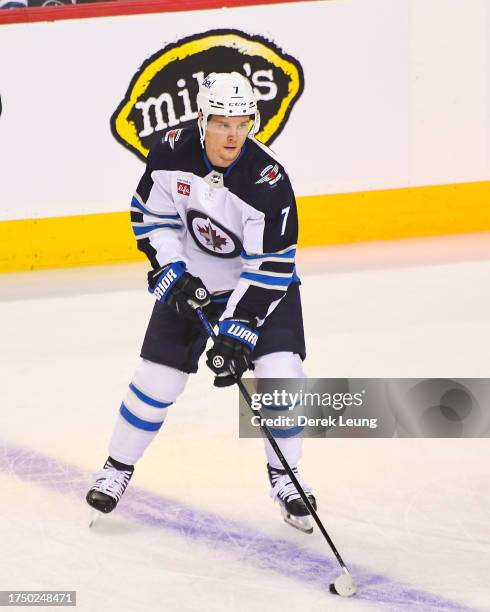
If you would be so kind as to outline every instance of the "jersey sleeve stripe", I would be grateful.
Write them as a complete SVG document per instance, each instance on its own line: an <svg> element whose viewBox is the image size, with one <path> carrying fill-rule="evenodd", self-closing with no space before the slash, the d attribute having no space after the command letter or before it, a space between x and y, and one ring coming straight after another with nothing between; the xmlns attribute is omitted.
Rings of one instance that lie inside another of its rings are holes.
<svg viewBox="0 0 490 612"><path fill-rule="evenodd" d="M295 269L295 265L294 261L283 261L277 262L265 261L261 261L257 272L264 273L269 273L267 274L278 273L293 274Z"/></svg>
<svg viewBox="0 0 490 612"><path fill-rule="evenodd" d="M294 259L296 251L296 244L295 246L276 252L272 253L254 254L248 254L243 250L241 254L241 257L246 260L275 260L290 259Z"/></svg>
<svg viewBox="0 0 490 612"><path fill-rule="evenodd" d="M150 212L145 210L142 214L147 216L147 217L163 219L178 219L180 215L162 215L154 213L150 213ZM131 206L130 209L131 212L140 214L142 213L142 209Z"/></svg>
<svg viewBox="0 0 490 612"><path fill-rule="evenodd" d="M292 279L293 274L293 270L287 272L265 271L260 269L257 271L247 271L243 274L256 274L264 278L283 278Z"/></svg>
<svg viewBox="0 0 490 612"><path fill-rule="evenodd" d="M145 206L143 204L136 196L133 196L131 203L131 209L135 208L145 214L164 219L178 219L180 215L176 214L169 214L169 215L157 213L150 210Z"/></svg>
<svg viewBox="0 0 490 612"><path fill-rule="evenodd" d="M288 287L286 286L273 286L257 281L249 280L249 285L272 291L281 292L279 293L284 293L286 292Z"/></svg>
<svg viewBox="0 0 490 612"><path fill-rule="evenodd" d="M160 222L150 221L132 221L132 227L146 228L151 227L153 228L158 227L164 227L170 225L172 226L176 224L181 224L180 218L179 220L158 221Z"/></svg>
<svg viewBox="0 0 490 612"><path fill-rule="evenodd" d="M165 224L153 225L142 227L133 227L133 232L137 238L142 237L146 237L152 232L165 228L182 229L183 225L181 224L175 224L167 223Z"/></svg>
<svg viewBox="0 0 490 612"><path fill-rule="evenodd" d="M292 276L290 275L286 278L271 277L271 276L247 272L243 272L240 277L250 281L257 286L263 286L266 288L273 288L278 289L282 288L287 289L292 280Z"/></svg>

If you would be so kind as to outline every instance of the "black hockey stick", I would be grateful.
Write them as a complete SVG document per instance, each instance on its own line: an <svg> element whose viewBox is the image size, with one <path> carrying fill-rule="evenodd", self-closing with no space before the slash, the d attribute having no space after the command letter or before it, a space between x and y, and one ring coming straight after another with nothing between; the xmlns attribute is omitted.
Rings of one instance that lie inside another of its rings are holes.
<svg viewBox="0 0 490 612"><path fill-rule="evenodd" d="M329 545L344 573L339 577L329 587L331 592L343 596L349 596L354 595L357 589L351 575L337 549L322 523L318 515L280 449L275 439L267 426L263 423L260 411L253 408L252 403L252 399L241 378L237 377L236 383L249 408L255 416L259 418L260 428L270 443L281 463L311 515L314 519L319 529ZM202 324L209 336L214 342L216 338L213 328L200 307L196 307L195 310Z"/></svg>

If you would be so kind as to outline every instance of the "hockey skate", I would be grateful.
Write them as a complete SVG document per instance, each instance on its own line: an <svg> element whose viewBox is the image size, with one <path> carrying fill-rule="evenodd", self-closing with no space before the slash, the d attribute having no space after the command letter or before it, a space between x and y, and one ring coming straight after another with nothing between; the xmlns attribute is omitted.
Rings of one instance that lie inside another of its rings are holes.
<svg viewBox="0 0 490 612"><path fill-rule="evenodd" d="M134 467L127 469L117 469L114 465L110 458L108 458L102 470L96 476L95 482L88 492L86 498L87 502L93 509L89 525L90 528L101 515L101 513L106 514L114 510L123 494L133 474Z"/></svg>
<svg viewBox="0 0 490 612"><path fill-rule="evenodd" d="M280 503L282 516L285 522L295 528L305 533L313 533L313 528L309 512L305 504L285 470L273 468L268 463L267 467L270 482L272 488L271 493L271 497ZM317 509L316 501L308 484L303 481L298 475L297 467L291 468L301 485L314 509Z"/></svg>

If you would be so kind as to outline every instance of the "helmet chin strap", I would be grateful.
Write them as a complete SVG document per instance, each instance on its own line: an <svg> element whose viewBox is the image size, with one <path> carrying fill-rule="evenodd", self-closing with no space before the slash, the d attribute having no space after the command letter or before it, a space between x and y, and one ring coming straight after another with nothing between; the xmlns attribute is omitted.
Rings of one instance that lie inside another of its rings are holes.
<svg viewBox="0 0 490 612"><path fill-rule="evenodd" d="M255 137L255 135L259 132L261 120L259 111L257 107L257 109L255 113L255 116L254 125L251 131L253 136Z"/></svg>
<svg viewBox="0 0 490 612"><path fill-rule="evenodd" d="M204 145L206 129L207 125L207 119L203 116L201 112L199 113L198 122L198 127L200 135L200 142L203 149L205 145Z"/></svg>

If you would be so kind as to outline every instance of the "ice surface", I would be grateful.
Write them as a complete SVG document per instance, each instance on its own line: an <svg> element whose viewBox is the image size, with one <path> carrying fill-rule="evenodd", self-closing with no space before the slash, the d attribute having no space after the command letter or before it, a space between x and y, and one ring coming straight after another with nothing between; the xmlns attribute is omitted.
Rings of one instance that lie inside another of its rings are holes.
<svg viewBox="0 0 490 612"><path fill-rule="evenodd" d="M286 527L269 495L261 440L238 440L237 391L213 389L211 375L204 368L190 380L184 395L172 409L162 431L137 467L132 483L116 512L88 530L89 509L82 500L93 473L103 463L113 422L135 365L152 302L145 289L145 265L131 265L4 275L0 280L1 409L0 414L0 589L77 589L79 610L112 611L166 610L177 611L391 610L490 610L490 498L488 492L490 457L488 439L448 440L307 440L301 471L315 489L323 521L358 582L359 594L349 601L328 594L328 585L339 573L334 559L317 529L310 537ZM490 243L488 233L472 236L311 249L299 253L308 353L306 367L310 376L385 377L488 377L490 344Z"/></svg>

